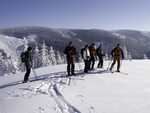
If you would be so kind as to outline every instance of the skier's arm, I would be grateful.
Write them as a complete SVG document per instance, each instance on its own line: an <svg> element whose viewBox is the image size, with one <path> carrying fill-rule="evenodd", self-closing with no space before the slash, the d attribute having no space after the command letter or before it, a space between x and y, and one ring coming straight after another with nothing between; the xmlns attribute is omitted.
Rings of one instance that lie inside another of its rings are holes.
<svg viewBox="0 0 150 113"><path fill-rule="evenodd" d="M31 51L29 58L30 56L29 60L30 59L31 68L33 65L33 55Z"/></svg>
<svg viewBox="0 0 150 113"><path fill-rule="evenodd" d="M114 48L111 52L112 57L114 57Z"/></svg>

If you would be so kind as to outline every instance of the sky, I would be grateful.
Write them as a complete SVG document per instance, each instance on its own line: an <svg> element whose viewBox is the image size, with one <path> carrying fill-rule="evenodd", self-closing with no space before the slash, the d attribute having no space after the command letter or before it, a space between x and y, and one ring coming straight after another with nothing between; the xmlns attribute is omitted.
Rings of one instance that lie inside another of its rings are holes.
<svg viewBox="0 0 150 113"><path fill-rule="evenodd" d="M80 29L104 29L108 30L115 29L128 29L145 30L150 31L150 10L149 3L150 5L150 0L0 0L0 28L6 28L20 26L39 26L55 28L71 28L75 29L79 28Z"/></svg>

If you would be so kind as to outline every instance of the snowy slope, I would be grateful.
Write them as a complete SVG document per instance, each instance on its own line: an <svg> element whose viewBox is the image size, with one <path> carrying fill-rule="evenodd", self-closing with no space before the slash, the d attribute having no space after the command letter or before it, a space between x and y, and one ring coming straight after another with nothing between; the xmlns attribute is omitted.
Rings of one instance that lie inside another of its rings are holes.
<svg viewBox="0 0 150 113"><path fill-rule="evenodd" d="M9 55L7 56L11 56L15 58L17 56L16 51L16 50L18 46L23 45L23 41L20 39L13 37L2 35L0 35L0 49L2 49Z"/></svg>
<svg viewBox="0 0 150 113"><path fill-rule="evenodd" d="M18 84L23 78L23 73L19 73L16 75L10 76L0 77L0 113L149 113L150 111L149 104L150 106L150 82L149 69L150 61L146 60L134 60L132 61L123 61L122 66L121 73L112 73L104 71L107 67L110 61L106 62L104 69L97 69L93 71L88 74L84 74L78 71L76 77L67 78L63 77L66 75L65 70L66 65L61 65L41 68L36 70L38 80L34 81L35 76L32 74L30 78L34 82L30 82L25 84ZM76 69L78 70L84 67L76 63Z"/></svg>

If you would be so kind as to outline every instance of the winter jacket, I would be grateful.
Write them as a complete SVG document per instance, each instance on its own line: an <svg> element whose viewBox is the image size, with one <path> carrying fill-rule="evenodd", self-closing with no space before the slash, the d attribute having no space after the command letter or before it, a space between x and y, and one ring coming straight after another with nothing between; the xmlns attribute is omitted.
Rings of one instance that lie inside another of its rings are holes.
<svg viewBox="0 0 150 113"><path fill-rule="evenodd" d="M102 57L105 56L102 50L102 48L97 48L96 51L98 57Z"/></svg>
<svg viewBox="0 0 150 113"><path fill-rule="evenodd" d="M89 48L91 58L92 57L96 57L96 51L95 47L91 46Z"/></svg>
<svg viewBox="0 0 150 113"><path fill-rule="evenodd" d="M76 48L72 46L67 46L64 51L64 54L68 55L66 56L69 57L74 57L76 54Z"/></svg>
<svg viewBox="0 0 150 113"><path fill-rule="evenodd" d="M25 62L24 62L26 66L31 67L32 67L32 53L29 51L25 51L24 55L25 53Z"/></svg>
<svg viewBox="0 0 150 113"><path fill-rule="evenodd" d="M114 57L118 57L121 58L121 56L124 60L124 55L123 51L120 47L116 47L111 51L111 55Z"/></svg>
<svg viewBox="0 0 150 113"><path fill-rule="evenodd" d="M82 51L81 55L82 53L82 58L85 60L89 60L90 56L90 52L88 48L84 48L80 51Z"/></svg>

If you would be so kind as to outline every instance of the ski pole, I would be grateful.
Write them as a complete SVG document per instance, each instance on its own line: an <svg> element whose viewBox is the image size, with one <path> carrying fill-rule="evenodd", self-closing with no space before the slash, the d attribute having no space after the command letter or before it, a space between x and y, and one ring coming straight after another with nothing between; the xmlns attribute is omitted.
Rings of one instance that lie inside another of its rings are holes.
<svg viewBox="0 0 150 113"><path fill-rule="evenodd" d="M109 70L109 68L112 62L112 58L108 64L107 70Z"/></svg>
<svg viewBox="0 0 150 113"><path fill-rule="evenodd" d="M120 69L122 65L122 59L120 59Z"/></svg>

